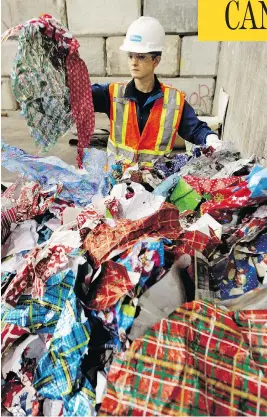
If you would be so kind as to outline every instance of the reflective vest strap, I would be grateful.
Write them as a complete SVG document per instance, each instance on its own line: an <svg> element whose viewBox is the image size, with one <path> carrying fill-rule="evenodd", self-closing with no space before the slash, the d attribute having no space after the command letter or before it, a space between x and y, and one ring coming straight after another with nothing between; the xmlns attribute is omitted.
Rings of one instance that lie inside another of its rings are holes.
<svg viewBox="0 0 267 417"><path fill-rule="evenodd" d="M117 105L116 100L115 102L113 98L115 94L117 97L119 84L111 84L109 88L111 101L110 118L110 135L115 142L116 140L115 127L117 112Z"/></svg>
<svg viewBox="0 0 267 417"><path fill-rule="evenodd" d="M123 111L122 128L122 133L121 131L122 140L121 142L124 146L126 142L126 135L128 123L129 111L129 106L130 104L128 99L127 103L125 103Z"/></svg>
<svg viewBox="0 0 267 417"><path fill-rule="evenodd" d="M161 146L163 138L164 131L166 126L167 107L169 99L170 88L169 87L165 87L164 90L163 107L161 113L160 124L158 132L157 137L155 148L155 151L159 150Z"/></svg>
<svg viewBox="0 0 267 417"><path fill-rule="evenodd" d="M178 107L179 105L179 109L176 109L173 120L173 123L172 134L169 140L169 142L167 146L167 152L168 152L172 150L175 143L176 138L181 119L183 111L185 99L185 95L177 90L176 99L176 103Z"/></svg>
<svg viewBox="0 0 267 417"><path fill-rule="evenodd" d="M125 147L116 143L116 144L113 143L110 137L108 140L107 148L110 154L111 153L112 153L116 155L118 159L122 156L126 159L131 162L136 161L137 157L137 153L134 150L128 149Z"/></svg>
<svg viewBox="0 0 267 417"><path fill-rule="evenodd" d="M125 163L134 164L138 161L139 162L151 162L156 158L159 156L162 156L166 153L163 151L158 151L158 153L150 153L150 151L138 151L138 153L134 151L129 150L124 147L120 145L114 145L109 137L107 148L108 154L114 154L117 160L123 160Z"/></svg>
<svg viewBox="0 0 267 417"><path fill-rule="evenodd" d="M166 106L166 113L164 129L161 143L159 147L160 151L169 148L172 141L173 134L176 134L177 118L179 114L180 108L180 92L175 89L171 88L168 95L168 102Z"/></svg>
<svg viewBox="0 0 267 417"><path fill-rule="evenodd" d="M124 99L124 95L126 87L126 84L115 83L110 85L110 94L111 104L110 121L111 129L110 135L114 142L125 143L125 139L127 123L128 115L129 103L127 99Z"/></svg>

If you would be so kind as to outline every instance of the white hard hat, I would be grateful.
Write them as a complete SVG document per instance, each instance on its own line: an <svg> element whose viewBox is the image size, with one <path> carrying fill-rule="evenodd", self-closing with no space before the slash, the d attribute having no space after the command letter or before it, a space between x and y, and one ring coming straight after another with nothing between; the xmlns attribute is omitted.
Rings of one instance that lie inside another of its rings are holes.
<svg viewBox="0 0 267 417"><path fill-rule="evenodd" d="M156 18L150 17L142 16L131 24L128 29L124 42L120 49L127 52L144 53L159 51L159 52L163 51L164 45L165 34L164 30L162 26Z"/></svg>

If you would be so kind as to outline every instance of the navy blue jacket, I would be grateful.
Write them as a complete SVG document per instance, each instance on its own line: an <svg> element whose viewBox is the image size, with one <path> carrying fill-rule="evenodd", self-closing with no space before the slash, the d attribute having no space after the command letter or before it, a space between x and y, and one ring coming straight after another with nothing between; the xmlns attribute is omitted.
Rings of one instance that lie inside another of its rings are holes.
<svg viewBox="0 0 267 417"><path fill-rule="evenodd" d="M178 134L184 139L197 145L202 145L206 143L206 137L210 134L214 134L214 132L208 127L206 123L199 120L196 115L194 110L187 101L185 101L182 116L178 130ZM125 92L125 97L136 102L136 106L139 128L141 134L142 132L154 103L157 98L164 97L157 77L155 75L155 82L154 87L151 93L142 108L139 108L136 97L136 89L134 80L128 83ZM94 110L97 112L106 113L109 118L110 114L110 107L109 84L92 84Z"/></svg>

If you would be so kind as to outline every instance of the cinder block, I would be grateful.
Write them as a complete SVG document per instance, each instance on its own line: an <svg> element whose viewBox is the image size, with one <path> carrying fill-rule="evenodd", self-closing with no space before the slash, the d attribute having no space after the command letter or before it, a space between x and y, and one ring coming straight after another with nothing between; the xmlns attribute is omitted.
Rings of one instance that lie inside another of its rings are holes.
<svg viewBox="0 0 267 417"><path fill-rule="evenodd" d="M177 76L179 73L180 51L181 51L181 38L177 35L167 35L165 39L165 45L161 61L155 72L159 75L172 76Z"/></svg>
<svg viewBox="0 0 267 417"><path fill-rule="evenodd" d="M104 48L105 50L105 42L104 38L100 37L77 37L80 44L79 52L80 56L84 61L88 67L89 75L99 75L103 76L106 74L105 63Z"/></svg>
<svg viewBox="0 0 267 417"><path fill-rule="evenodd" d="M4 76L10 76L12 69L13 65L13 61L17 52L18 46L18 41L14 40L7 40L2 43L1 48L1 75Z"/></svg>
<svg viewBox="0 0 267 417"><path fill-rule="evenodd" d="M161 61L159 65L156 70L157 74L168 76L174 76L178 75L179 71L180 51L180 47L181 41L179 36L175 35L166 35L165 47ZM124 38L123 36L111 37L107 38L106 44L107 52L107 75L125 75L129 74L128 62L127 58L127 54L119 49L123 42Z"/></svg>
<svg viewBox="0 0 267 417"><path fill-rule="evenodd" d="M25 22L30 19L34 18L39 17L40 14L49 14L58 19L64 24L66 24L66 19L65 0L23 0L24 1L16 0L4 0L1 6L2 10L1 23L1 33L12 27Z"/></svg>
<svg viewBox="0 0 267 417"><path fill-rule="evenodd" d="M126 52L120 50L119 48L122 44L125 36L119 36L115 37L111 37L107 38L106 42L107 60L107 75L128 75L129 73L127 54Z"/></svg>
<svg viewBox="0 0 267 417"><path fill-rule="evenodd" d="M215 80L211 78L173 78L159 77L159 81L172 86L185 93L186 99L191 105L194 109L198 115L210 115L214 93L215 85ZM101 84L116 82L129 82L131 79L130 75L129 77L92 77L91 80L92 84L96 83Z"/></svg>
<svg viewBox="0 0 267 417"><path fill-rule="evenodd" d="M109 36L110 35L121 35L125 34L129 25L140 16L141 8L141 0L92 0L88 1L80 0L67 0L67 9L69 28L74 35L84 35L88 34Z"/></svg>
<svg viewBox="0 0 267 417"><path fill-rule="evenodd" d="M18 104L15 100L12 93L11 89L11 85L10 78L4 77L6 78L1 78L1 109L4 110L15 110L18 108Z"/></svg>
<svg viewBox="0 0 267 417"><path fill-rule="evenodd" d="M198 22L197 13L198 7L197 0L164 0L164 2L161 0L144 0L144 15L154 17L160 21L163 26L166 33L171 33L175 32L179 34L184 33L193 33L198 31Z"/></svg>
<svg viewBox="0 0 267 417"><path fill-rule="evenodd" d="M219 42L204 42L198 41L198 36L185 36L182 40L182 50L180 66L180 76L216 76L217 72L217 67L219 52Z"/></svg>

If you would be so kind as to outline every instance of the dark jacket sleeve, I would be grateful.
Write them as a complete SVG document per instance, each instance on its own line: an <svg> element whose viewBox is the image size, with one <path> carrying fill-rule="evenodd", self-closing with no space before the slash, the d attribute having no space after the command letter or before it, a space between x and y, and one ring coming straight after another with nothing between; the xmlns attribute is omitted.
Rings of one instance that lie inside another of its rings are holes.
<svg viewBox="0 0 267 417"><path fill-rule="evenodd" d="M99 112L107 114L108 118L110 115L110 104L109 87L109 83L105 84L93 84L92 87L92 94L93 98L94 110L95 112Z"/></svg>
<svg viewBox="0 0 267 417"><path fill-rule="evenodd" d="M181 120L180 125L178 130L178 134L184 139L196 145L204 145L206 142L206 137L210 134L216 134L208 126L205 122L200 121L197 117L194 110L189 103L185 101Z"/></svg>

